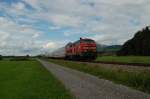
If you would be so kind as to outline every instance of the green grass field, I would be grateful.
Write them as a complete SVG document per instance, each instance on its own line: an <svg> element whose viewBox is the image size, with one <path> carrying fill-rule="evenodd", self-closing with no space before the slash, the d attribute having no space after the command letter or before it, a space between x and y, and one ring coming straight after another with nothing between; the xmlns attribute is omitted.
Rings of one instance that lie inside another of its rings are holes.
<svg viewBox="0 0 150 99"><path fill-rule="evenodd" d="M50 73L44 68L42 67L40 63L34 60L26 61L8 61L4 60L6 61L0 61L0 99L72 99L73 97L71 96L69 91L65 89L65 87Z"/></svg>
<svg viewBox="0 0 150 99"><path fill-rule="evenodd" d="M100 56L95 60L97 61L110 62L117 62L130 63L139 63L150 64L150 57L148 56Z"/></svg>
<svg viewBox="0 0 150 99"><path fill-rule="evenodd" d="M113 82L125 85L136 89L139 90L149 93L150 93L150 70L146 70L136 71L135 70L131 71L127 71L120 68L113 69L111 68L107 68L103 66L93 65L86 63L77 62L73 61L58 60L54 60L50 59L49 61L60 65L63 66L64 66L74 69L87 73L91 74L100 78L101 78L113 81Z"/></svg>

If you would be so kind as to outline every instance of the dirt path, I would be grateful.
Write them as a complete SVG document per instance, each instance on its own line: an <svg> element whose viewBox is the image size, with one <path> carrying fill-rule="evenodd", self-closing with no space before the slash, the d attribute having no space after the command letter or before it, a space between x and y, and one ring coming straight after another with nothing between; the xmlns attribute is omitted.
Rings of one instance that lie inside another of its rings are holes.
<svg viewBox="0 0 150 99"><path fill-rule="evenodd" d="M69 89L72 93L73 94L78 98L76 99L150 99L150 95L144 93L139 91L134 90L124 86L115 84L109 81L97 78L97 77L84 73L71 69L58 65L45 61L41 60L37 60L46 68L55 76L65 85L67 89Z"/></svg>

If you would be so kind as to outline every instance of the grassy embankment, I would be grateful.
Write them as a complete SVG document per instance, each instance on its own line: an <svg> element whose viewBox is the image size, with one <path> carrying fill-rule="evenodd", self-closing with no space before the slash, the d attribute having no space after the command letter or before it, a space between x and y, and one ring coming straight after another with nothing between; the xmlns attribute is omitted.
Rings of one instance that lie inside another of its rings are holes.
<svg viewBox="0 0 150 99"><path fill-rule="evenodd" d="M95 65L92 65L92 66L86 63L76 62L72 61L56 60L51 60L51 59L48 61L64 66L74 69L87 73L97 76L97 77L107 79L113 81L113 82L129 86L130 87L140 90L145 92L150 93L150 70L136 71L126 71L122 69L118 68L118 69L105 68L103 65L103 67Z"/></svg>
<svg viewBox="0 0 150 99"><path fill-rule="evenodd" d="M100 56L95 60L97 61L110 62L115 62L128 63L137 63L146 64L150 64L150 57L148 56Z"/></svg>
<svg viewBox="0 0 150 99"><path fill-rule="evenodd" d="M14 61L2 60L4 61L0 61L0 99L72 99L72 96L71 96L69 91L65 89L65 87L50 73L44 68L42 67L40 63L34 60L26 61Z"/></svg>

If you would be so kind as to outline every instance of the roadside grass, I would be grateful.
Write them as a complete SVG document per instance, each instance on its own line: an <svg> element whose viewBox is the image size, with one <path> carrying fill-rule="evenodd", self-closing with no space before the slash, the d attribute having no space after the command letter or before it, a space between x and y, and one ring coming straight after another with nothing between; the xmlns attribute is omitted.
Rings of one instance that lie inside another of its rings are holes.
<svg viewBox="0 0 150 99"><path fill-rule="evenodd" d="M97 56L99 57L95 60L97 61L110 62L116 62L129 63L137 63L150 64L150 57L148 56Z"/></svg>
<svg viewBox="0 0 150 99"><path fill-rule="evenodd" d="M116 83L125 85L144 92L150 93L150 70L136 71L126 71L122 69L118 68L119 69L113 69L102 67L95 65L92 66L87 63L84 63L72 61L58 60L54 60L50 59L49 61L60 65L63 66L78 70L83 72L88 73L92 75L97 76L97 77L105 79L110 80Z"/></svg>
<svg viewBox="0 0 150 99"><path fill-rule="evenodd" d="M43 67L42 67L40 63L34 60L26 61L10 61L6 60L4 61L0 61L0 99L73 99L73 96L71 96L69 91L65 89L61 82L60 82L50 73Z"/></svg>

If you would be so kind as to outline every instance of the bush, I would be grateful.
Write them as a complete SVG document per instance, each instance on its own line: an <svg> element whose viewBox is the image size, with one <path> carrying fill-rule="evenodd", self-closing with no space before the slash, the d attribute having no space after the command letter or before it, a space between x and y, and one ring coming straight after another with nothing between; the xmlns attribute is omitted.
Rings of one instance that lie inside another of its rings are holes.
<svg viewBox="0 0 150 99"><path fill-rule="evenodd" d="M30 60L29 57L23 56L21 57L14 57L9 60L11 61L25 61Z"/></svg>
<svg viewBox="0 0 150 99"><path fill-rule="evenodd" d="M2 54L1 56L0 54L0 60L4 59L3 58Z"/></svg>

